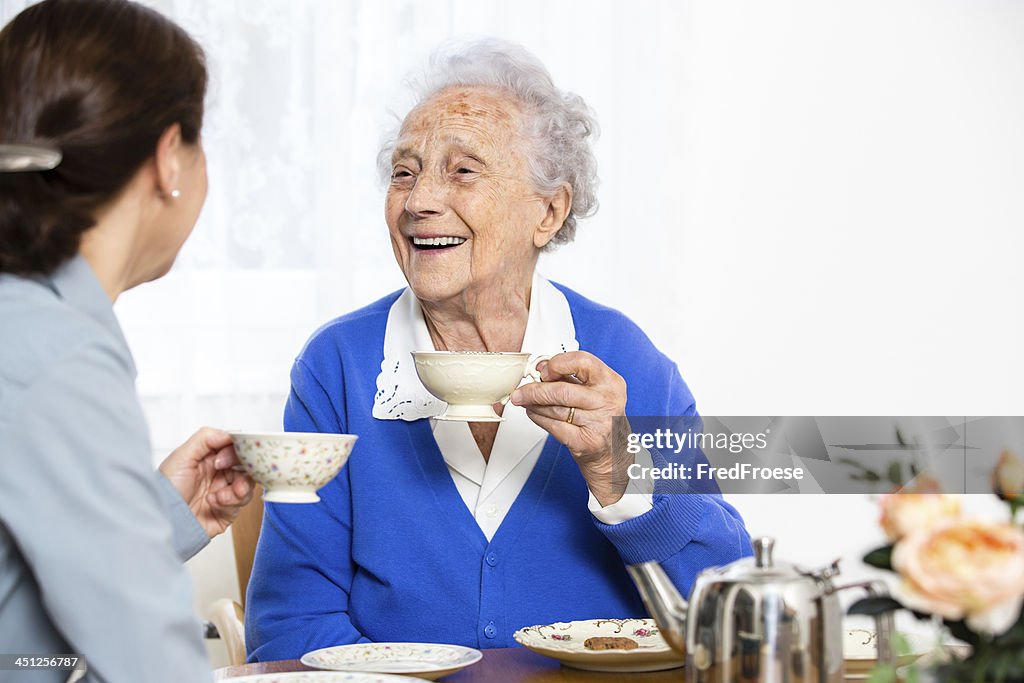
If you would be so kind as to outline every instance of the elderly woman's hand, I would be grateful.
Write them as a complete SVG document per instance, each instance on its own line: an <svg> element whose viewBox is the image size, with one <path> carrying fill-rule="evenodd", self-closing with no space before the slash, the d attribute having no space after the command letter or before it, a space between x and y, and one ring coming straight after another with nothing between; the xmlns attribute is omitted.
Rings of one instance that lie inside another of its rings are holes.
<svg viewBox="0 0 1024 683"><path fill-rule="evenodd" d="M633 459L624 448L614 448L613 418L624 416L627 394L625 380L597 357L584 351L560 353L538 367L543 381L523 385L512 394L511 403L524 407L530 418L568 448L574 457L591 491L601 505L606 506L618 501L626 488L626 469Z"/></svg>

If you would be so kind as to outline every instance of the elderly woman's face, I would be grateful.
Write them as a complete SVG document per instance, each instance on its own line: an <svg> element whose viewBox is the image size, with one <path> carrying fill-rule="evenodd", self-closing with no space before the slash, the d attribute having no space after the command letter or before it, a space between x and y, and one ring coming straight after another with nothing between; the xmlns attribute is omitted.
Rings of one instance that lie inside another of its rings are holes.
<svg viewBox="0 0 1024 683"><path fill-rule="evenodd" d="M503 292L529 282L539 248L551 238L541 226L547 206L531 185L522 148L519 108L499 92L482 88L450 88L439 93L412 111L404 121L393 153L391 178L386 201L386 217L396 258L417 298L435 303L492 286Z"/></svg>

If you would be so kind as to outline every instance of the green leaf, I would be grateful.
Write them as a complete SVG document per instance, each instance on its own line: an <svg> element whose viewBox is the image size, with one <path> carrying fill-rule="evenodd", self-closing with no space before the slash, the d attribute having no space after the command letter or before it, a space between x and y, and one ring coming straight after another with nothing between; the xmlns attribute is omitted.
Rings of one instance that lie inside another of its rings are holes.
<svg viewBox="0 0 1024 683"><path fill-rule="evenodd" d="M949 630L951 635L969 644L976 649L981 642L980 636L968 628L964 620L960 620L954 621L946 619L944 623Z"/></svg>
<svg viewBox="0 0 1024 683"><path fill-rule="evenodd" d="M865 472L871 471L870 469L858 460L850 458L840 458L835 461L840 464L845 464Z"/></svg>
<svg viewBox="0 0 1024 683"><path fill-rule="evenodd" d="M901 670L903 683L922 683L922 676L919 667L915 662Z"/></svg>
<svg viewBox="0 0 1024 683"><path fill-rule="evenodd" d="M893 632L891 638L891 646L893 651L898 658L911 654L912 650L910 643L905 634L898 632Z"/></svg>
<svg viewBox="0 0 1024 683"><path fill-rule="evenodd" d="M870 566L891 571L893 569L891 561L892 557L893 545L888 545L871 551L863 557L863 562Z"/></svg>
<svg viewBox="0 0 1024 683"><path fill-rule="evenodd" d="M898 679L896 668L890 664L880 664L871 670L867 683L897 683Z"/></svg>
<svg viewBox="0 0 1024 683"><path fill-rule="evenodd" d="M851 605L847 612L848 615L856 615L875 616L904 608L902 604L894 598L887 596L873 596L860 599Z"/></svg>
<svg viewBox="0 0 1024 683"><path fill-rule="evenodd" d="M1013 663L1013 655L1008 652L995 657L994 667L995 681L1000 682L1007 680L1007 675Z"/></svg>
<svg viewBox="0 0 1024 683"><path fill-rule="evenodd" d="M1011 522L1015 523L1019 511L1024 505L1024 494L1021 494L1006 500L1010 508L1010 514Z"/></svg>
<svg viewBox="0 0 1024 683"><path fill-rule="evenodd" d="M890 464L887 472L889 481L895 485L898 486L902 485L903 481L902 474L902 465L898 462L894 462Z"/></svg>

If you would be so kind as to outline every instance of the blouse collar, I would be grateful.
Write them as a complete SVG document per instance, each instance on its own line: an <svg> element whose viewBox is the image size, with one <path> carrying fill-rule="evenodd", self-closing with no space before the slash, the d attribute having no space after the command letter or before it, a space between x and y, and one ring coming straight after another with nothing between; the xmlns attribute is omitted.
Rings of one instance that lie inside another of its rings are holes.
<svg viewBox="0 0 1024 683"><path fill-rule="evenodd" d="M434 349L419 302L410 289L406 288L390 308L384 335L383 359L377 380L372 415L377 419L410 421L437 416L444 412L446 404L429 393L419 381L411 355L413 351ZM534 355L550 355L579 349L572 317L567 299L555 286L535 272L532 283L528 317L522 349Z"/></svg>
<svg viewBox="0 0 1024 683"><path fill-rule="evenodd" d="M88 317L105 329L116 345L120 358L134 377L138 374L126 339L114 312L113 306L94 271L84 257L76 255L61 266L51 275L39 279L62 299L67 305Z"/></svg>

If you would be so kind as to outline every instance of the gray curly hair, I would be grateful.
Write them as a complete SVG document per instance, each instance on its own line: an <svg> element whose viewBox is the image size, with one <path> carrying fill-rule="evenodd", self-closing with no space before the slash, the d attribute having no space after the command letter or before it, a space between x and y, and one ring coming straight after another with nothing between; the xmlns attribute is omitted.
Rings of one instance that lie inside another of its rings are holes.
<svg viewBox="0 0 1024 683"><path fill-rule="evenodd" d="M526 143L525 155L533 183L541 194L551 195L566 182L572 187L572 207L563 225L544 249L571 242L574 238L578 219L593 215L598 207L596 192L598 182L595 158L590 143L600 132L592 111L579 95L559 90L554 84L548 71L534 55L521 46L507 41L490 38L468 43L444 45L432 55L422 76L411 83L416 93L416 106L448 87L477 86L494 88L506 92L521 106L525 116L523 135ZM388 138L379 151L377 162L382 181L386 182L391 173L391 158L397 136L397 129Z"/></svg>

